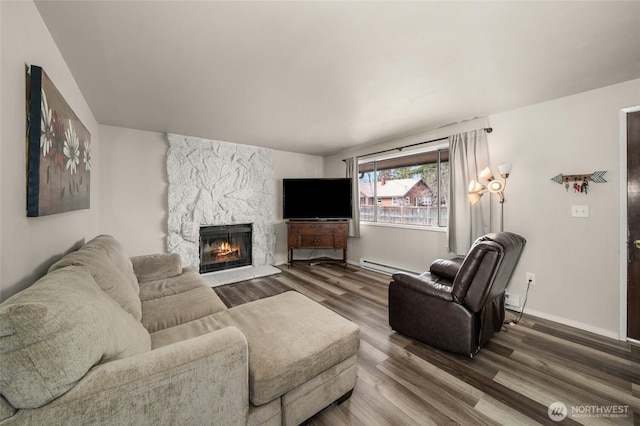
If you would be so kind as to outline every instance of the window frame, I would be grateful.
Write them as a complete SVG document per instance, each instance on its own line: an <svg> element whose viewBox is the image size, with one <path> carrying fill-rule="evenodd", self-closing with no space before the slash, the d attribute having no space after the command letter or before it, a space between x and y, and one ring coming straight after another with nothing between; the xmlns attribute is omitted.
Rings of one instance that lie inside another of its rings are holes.
<svg viewBox="0 0 640 426"><path fill-rule="evenodd" d="M358 175L362 174L361 167L364 164L373 163L373 169L368 171L377 176L378 172L377 163L386 160L399 159L406 157L435 152L436 156L436 169L437 175L436 179L438 190L437 200L431 199L429 206L438 206L437 211L437 225L423 225L383 222L378 222L378 208L382 206L382 200L378 196L376 189L376 185L373 185L373 192L372 196L375 201L371 206L373 209L373 219L370 221L361 219L361 225L395 227L444 232L448 231L448 220L446 225L441 225L443 218L441 215L441 177L442 151L447 151L446 160L447 164L449 160L449 146L448 142L439 142L431 144L427 143L419 148L408 150L404 150L398 149L398 152L380 154L373 156L363 156L358 159ZM358 196L358 208L362 207ZM396 197L398 200L402 198L404 201L405 197ZM360 188L360 180L357 187ZM449 186L446 191L450 192ZM431 164L429 163L420 163L423 164Z"/></svg>

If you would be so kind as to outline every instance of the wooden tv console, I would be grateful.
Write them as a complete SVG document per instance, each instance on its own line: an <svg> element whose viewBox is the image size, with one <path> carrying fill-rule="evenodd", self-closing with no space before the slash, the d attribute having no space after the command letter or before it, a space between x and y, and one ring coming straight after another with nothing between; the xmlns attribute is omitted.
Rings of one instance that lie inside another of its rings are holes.
<svg viewBox="0 0 640 426"><path fill-rule="evenodd" d="M316 262L338 262L346 264L347 260L347 242L348 222L345 220L323 221L319 220L315 221L311 220L291 220L287 222L288 250L288 266L295 261L293 258L293 250L298 249L327 249L342 250L342 259L329 259L325 258L311 260ZM305 259L306 263L310 259Z"/></svg>

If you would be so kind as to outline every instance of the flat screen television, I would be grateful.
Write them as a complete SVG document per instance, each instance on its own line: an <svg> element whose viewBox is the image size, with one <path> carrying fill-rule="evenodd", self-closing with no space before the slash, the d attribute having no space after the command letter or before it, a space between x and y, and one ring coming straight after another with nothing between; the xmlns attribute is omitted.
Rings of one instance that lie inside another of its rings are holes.
<svg viewBox="0 0 640 426"><path fill-rule="evenodd" d="M283 180L283 219L346 219L352 217L352 191L351 178L288 178Z"/></svg>

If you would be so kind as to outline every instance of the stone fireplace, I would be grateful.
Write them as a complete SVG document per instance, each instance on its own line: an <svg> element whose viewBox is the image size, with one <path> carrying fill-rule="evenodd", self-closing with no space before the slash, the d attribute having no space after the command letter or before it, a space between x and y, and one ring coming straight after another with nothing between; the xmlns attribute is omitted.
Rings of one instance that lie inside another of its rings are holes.
<svg viewBox="0 0 640 426"><path fill-rule="evenodd" d="M204 226L200 226L200 265L199 269L200 273L206 273L238 267L252 265L252 224L242 224L240 225Z"/></svg>
<svg viewBox="0 0 640 426"><path fill-rule="evenodd" d="M200 267L200 231L201 227L251 224L252 232L249 264L255 267L273 265L275 246L275 234L273 214L275 206L274 180L272 150L250 146L171 134L167 134L169 145L167 156L168 188L168 229L167 248L169 252L180 254L184 266Z"/></svg>

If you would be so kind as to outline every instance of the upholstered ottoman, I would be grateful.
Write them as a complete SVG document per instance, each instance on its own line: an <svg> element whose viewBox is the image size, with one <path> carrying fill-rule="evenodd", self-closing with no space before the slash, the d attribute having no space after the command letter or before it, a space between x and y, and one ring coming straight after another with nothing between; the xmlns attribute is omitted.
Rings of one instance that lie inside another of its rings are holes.
<svg viewBox="0 0 640 426"><path fill-rule="evenodd" d="M152 345L156 347L171 343L176 332L182 340L188 335L192 337L228 326L234 326L241 330L248 342L249 358L249 397L253 406L260 406L281 398L282 425L298 425L333 402L348 396L356 384L357 362L357 351L359 347L359 326L301 294L291 291L278 295L238 306L203 318L151 334Z"/></svg>

